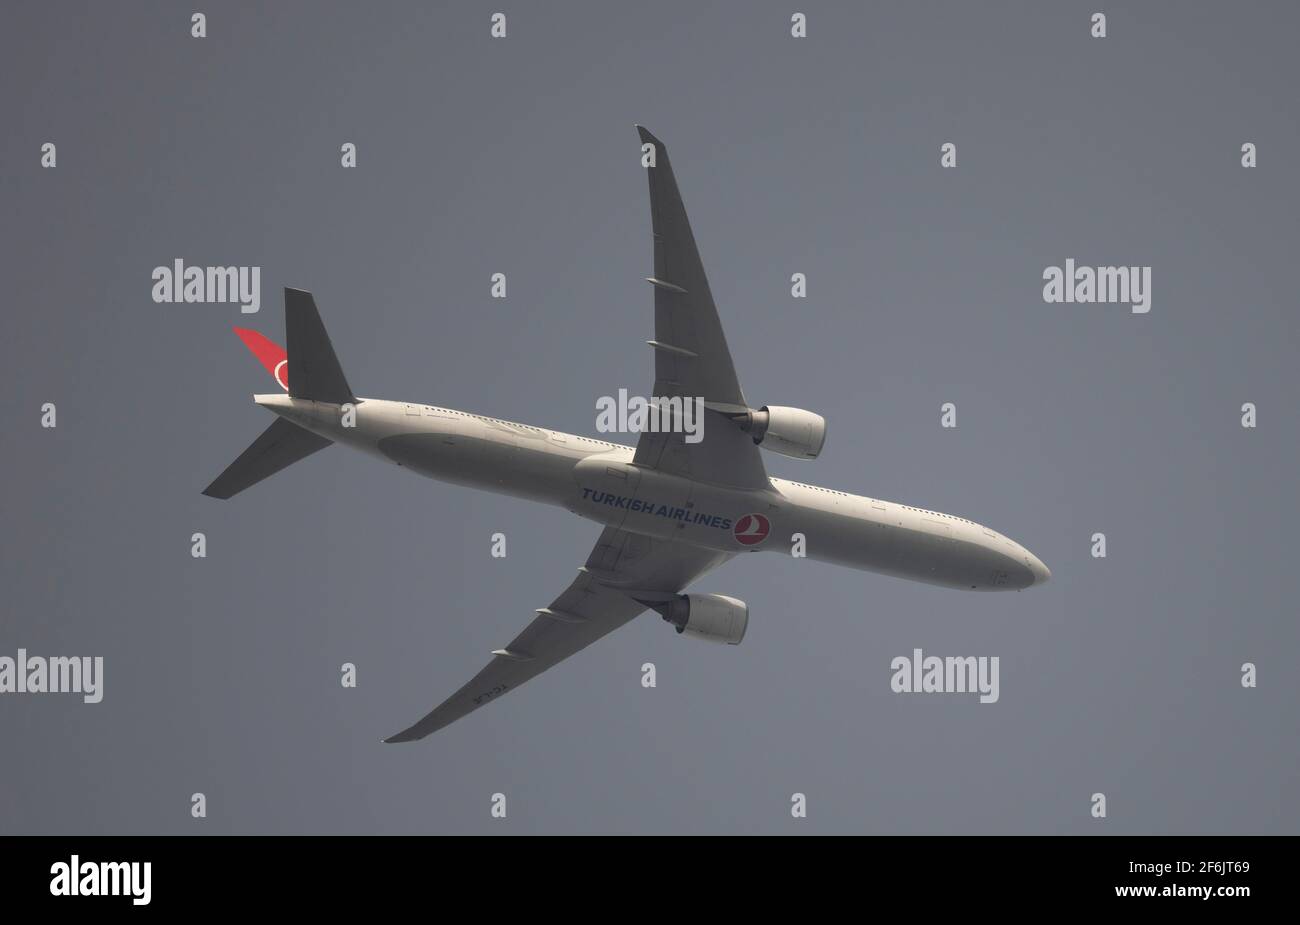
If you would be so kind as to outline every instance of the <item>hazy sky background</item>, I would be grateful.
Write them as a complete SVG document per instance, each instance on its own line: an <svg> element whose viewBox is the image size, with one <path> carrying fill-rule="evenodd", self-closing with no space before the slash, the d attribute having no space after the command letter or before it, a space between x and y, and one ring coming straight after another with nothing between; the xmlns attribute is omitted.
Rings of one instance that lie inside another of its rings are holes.
<svg viewBox="0 0 1300 925"><path fill-rule="evenodd" d="M1298 12L1292 4L1107 3L1109 37L1090 39L1087 3L205 3L208 38L189 37L190 8L168 3L7 3L0 35L0 236L5 296L0 654L104 655L104 702L68 696L0 696L0 831L23 833L675 833L1295 833L1298 825L1295 423ZM831 422L825 454L810 464L767 455L771 474L968 516L1025 543L1053 569L1052 583L1022 594L965 594L769 554L740 558L696 586L750 602L750 632L738 648L699 644L649 614L506 698L416 745L381 745L459 687L574 577L598 529L560 510L431 482L336 447L224 503L199 493L270 421L249 396L275 387L229 329L245 323L283 341L282 286L312 289L352 387L361 395L424 401L593 436L596 397L651 388L651 222L634 121L644 123L668 145L747 398L817 410ZM1000 656L1001 700L892 694L890 660L918 646L928 654ZM263 308L152 303L150 271L180 257L189 263L262 266ZM1153 266L1153 307L1043 304L1041 272L1064 261ZM809 14L809 38L788 37L792 9ZM508 273L508 300L489 299L489 276ZM489 14L507 12L508 38L489 38ZM58 429L40 429L41 403L57 403ZM939 168L940 144L957 143L958 168ZM1110 818L1090 818L1090 795L1105 792ZM492 793L508 795L508 819L489 818ZM793 272L808 274L808 299L790 299ZM1259 665L1259 688L1241 688L1242 662ZM1244 401L1258 403L1259 428L1239 426ZM940 429L939 406L957 404L958 428ZM339 666L355 662L360 686L341 689ZM793 792L808 794L808 819L790 818ZM339 146L358 145L358 168L340 168ZM208 558L190 557L192 532L207 533ZM508 558L489 557L495 531L508 534ZM194 791L208 795L208 818L190 818ZM1246 141L1260 146L1255 170L1238 163ZM39 167L45 141L57 143L58 167ZM1089 556L1095 531L1107 534L1108 558ZM639 686L645 661L657 665L658 688Z"/></svg>

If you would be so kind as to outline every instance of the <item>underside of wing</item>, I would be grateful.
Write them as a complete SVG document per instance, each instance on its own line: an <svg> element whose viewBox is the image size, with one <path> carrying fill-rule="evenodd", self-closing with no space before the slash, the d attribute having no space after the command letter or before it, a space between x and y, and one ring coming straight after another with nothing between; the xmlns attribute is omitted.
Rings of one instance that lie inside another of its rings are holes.
<svg viewBox="0 0 1300 925"><path fill-rule="evenodd" d="M647 608L638 598L648 593L672 594L731 557L728 553L715 552L607 528L602 533L585 566L567 589L547 607L538 610L536 618L506 647L494 651L492 660L467 684L414 725L384 740L391 743L413 741L427 736L514 689L631 620Z"/></svg>
<svg viewBox="0 0 1300 925"><path fill-rule="evenodd" d="M701 441L688 443L683 432L643 432L636 450L636 463L712 483L744 488L765 489L770 485L757 446L726 414L748 410L666 148L653 134L638 125L642 144L650 146L653 163L647 167L654 243L654 274L649 279L654 288L655 338L649 342L654 349L655 377L653 395L666 398L701 399L711 407L703 411Z"/></svg>

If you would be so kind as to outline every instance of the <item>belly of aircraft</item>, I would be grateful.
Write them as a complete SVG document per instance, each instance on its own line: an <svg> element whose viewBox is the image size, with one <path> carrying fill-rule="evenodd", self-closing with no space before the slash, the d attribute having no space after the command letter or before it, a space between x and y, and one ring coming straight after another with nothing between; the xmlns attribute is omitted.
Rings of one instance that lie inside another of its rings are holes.
<svg viewBox="0 0 1300 925"><path fill-rule="evenodd" d="M995 591L1018 586L1024 570L992 546L947 533L940 534L875 518L800 504L776 491L744 491L706 484L631 464L631 452L621 450L574 459L544 447L445 429L433 432L391 434L377 440L377 449L390 460L428 477L559 505L589 520L635 533L731 553L770 551L955 588Z"/></svg>

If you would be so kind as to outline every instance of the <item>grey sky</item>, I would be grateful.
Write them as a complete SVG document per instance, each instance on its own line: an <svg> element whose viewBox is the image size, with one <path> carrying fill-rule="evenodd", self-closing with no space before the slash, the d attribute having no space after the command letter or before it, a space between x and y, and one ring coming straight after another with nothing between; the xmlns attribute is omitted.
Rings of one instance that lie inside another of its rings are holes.
<svg viewBox="0 0 1300 925"><path fill-rule="evenodd" d="M1110 3L1107 39L1088 37L1089 4L461 3L209 3L205 40L189 38L189 8L171 4L9 3L0 35L0 173L7 335L0 341L5 477L0 484L0 654L104 655L104 702L69 696L0 696L0 832L450 832L1295 833L1300 812L1296 773L1295 422L1296 8L1287 4ZM771 474L969 516L1026 544L1053 569L1051 584L1022 594L963 594L766 554L734 561L697 586L749 602L750 632L739 648L699 645L650 614L489 708L414 746L380 745L461 685L573 577L598 529L561 511L434 483L334 447L226 503L198 494L270 421L248 396L274 387L229 329L245 323L283 341L281 286L312 289L351 385L360 395L425 401L593 436L597 396L651 388L650 224L634 121L667 143L747 397L824 413L831 435L818 462L767 458ZM891 694L889 660L918 646L931 655L999 655L1001 700ZM262 309L152 303L150 271L174 260L262 266ZM1065 261L1152 266L1153 307L1043 304L1041 271ZM808 12L809 38L789 38L791 8ZM508 273L509 299L489 299L489 276ZM509 37L491 40L488 15L507 12ZM1109 818L1089 818L1090 794L1107 794ZM1242 662L1259 664L1259 688L1240 687ZM58 428L39 428L41 403L58 404ZM208 819L190 819L189 795L207 794ZM790 819L794 791L808 794L809 819ZM359 688L339 687L342 662L357 663ZM939 168L940 144L958 145L958 168ZM789 298L794 271L808 274L808 299ZM1244 401L1258 403L1259 428L1239 426ZM208 558L190 558L192 532L208 534ZM938 427L945 401L958 405L957 430ZM495 791L509 797L507 820L488 816ZM508 534L509 557L488 556L495 531ZM345 141L358 144L358 168L338 166ZM1093 532L1107 533L1108 558L1088 555ZM1246 141L1259 144L1258 168L1238 165ZM58 167L38 166L45 141L57 143ZM645 661L657 665L658 688L638 684Z"/></svg>

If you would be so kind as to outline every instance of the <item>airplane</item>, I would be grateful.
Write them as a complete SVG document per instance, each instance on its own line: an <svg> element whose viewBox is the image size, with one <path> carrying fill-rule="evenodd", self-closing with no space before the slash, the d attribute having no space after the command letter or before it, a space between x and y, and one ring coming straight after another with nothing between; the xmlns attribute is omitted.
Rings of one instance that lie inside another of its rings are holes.
<svg viewBox="0 0 1300 925"><path fill-rule="evenodd" d="M689 440L681 429L642 430L634 447L431 405L356 397L348 384L310 292L285 289L286 349L249 329L234 329L284 391L253 396L254 403L277 415L265 432L202 492L225 500L334 442L347 445L426 477L553 505L604 525L594 547L574 580L472 679L419 721L383 741L393 743L422 739L525 683L647 611L656 612L682 635L733 645L741 643L748 625L748 604L730 596L684 591L702 576L740 554L768 551L791 553L794 534L803 534L806 558L956 589L987 591L1018 590L1045 583L1052 573L1030 550L990 528L961 517L767 476L761 450L800 460L818 458L826 440L826 421L816 413L784 406L750 407L741 388L666 149L652 133L637 125L643 145L654 146L653 165L648 167L653 243L654 363L656 400L703 401L703 439Z"/></svg>

